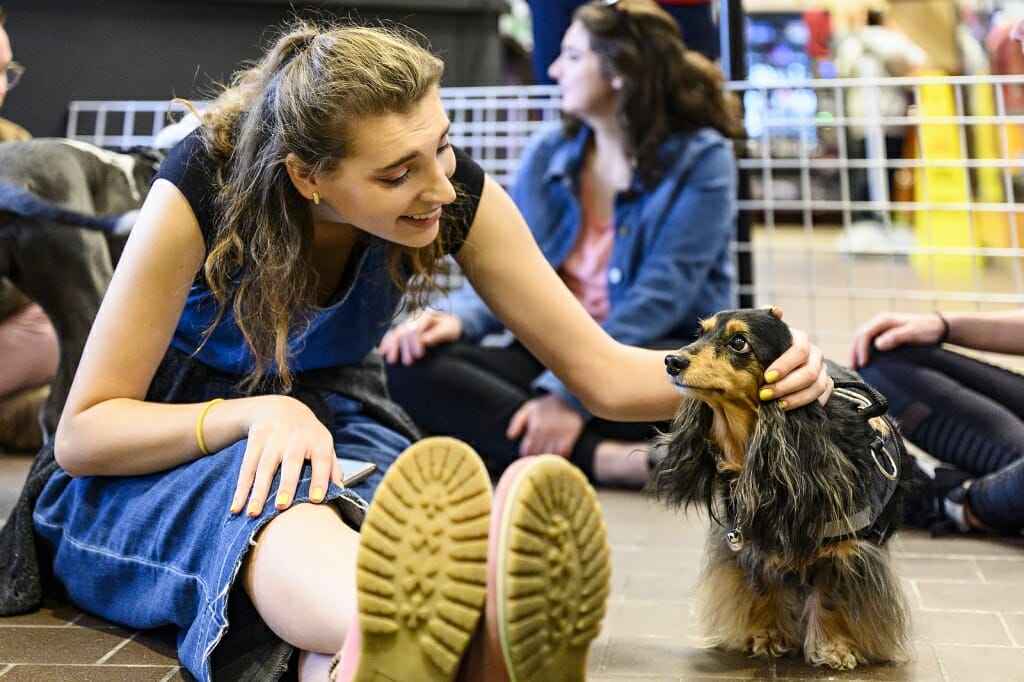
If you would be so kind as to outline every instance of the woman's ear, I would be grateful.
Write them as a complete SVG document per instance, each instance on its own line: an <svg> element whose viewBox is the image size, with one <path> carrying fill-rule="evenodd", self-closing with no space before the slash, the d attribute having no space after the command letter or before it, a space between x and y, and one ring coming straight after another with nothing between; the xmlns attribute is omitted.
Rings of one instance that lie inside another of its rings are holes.
<svg viewBox="0 0 1024 682"><path fill-rule="evenodd" d="M301 160L294 152L289 152L285 159L285 166L288 173L289 177L299 193L308 200L313 200L314 194L318 190L317 174L310 172L308 165Z"/></svg>

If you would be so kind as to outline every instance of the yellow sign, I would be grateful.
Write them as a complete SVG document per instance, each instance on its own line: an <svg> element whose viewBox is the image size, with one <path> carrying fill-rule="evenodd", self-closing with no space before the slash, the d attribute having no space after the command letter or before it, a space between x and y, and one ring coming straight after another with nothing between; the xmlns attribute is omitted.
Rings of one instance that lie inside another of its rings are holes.
<svg viewBox="0 0 1024 682"><path fill-rule="evenodd" d="M964 163L966 152L963 147L960 127L957 122L953 88L951 84L923 82L919 88L918 115L920 119L917 127L918 143L917 147L921 162L915 173L915 202L922 205L914 214L915 241L917 248L910 258L911 263L922 276L960 279L970 275L980 264L980 257L962 252L976 247L980 241L967 206L970 200L970 174ZM941 71L925 71L921 76L943 76ZM951 205L948 210L941 205Z"/></svg>

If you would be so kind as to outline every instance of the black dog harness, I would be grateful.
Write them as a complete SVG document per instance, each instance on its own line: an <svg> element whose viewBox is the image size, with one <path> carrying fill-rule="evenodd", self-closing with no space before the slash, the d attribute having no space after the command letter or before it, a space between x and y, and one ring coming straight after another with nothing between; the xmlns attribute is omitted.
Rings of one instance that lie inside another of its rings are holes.
<svg viewBox="0 0 1024 682"><path fill-rule="evenodd" d="M822 540L826 542L836 542L853 537L879 542L892 531L878 521L897 488L900 475L900 465L906 455L904 443L894 422L887 413L887 400L876 390L864 382L851 380L834 380L835 387L833 395L853 402L865 420L879 418L886 424L888 435L884 436L877 431L874 439L867 451L856 454L861 457L870 458L874 466L865 492L866 504L863 508L849 517L840 521L834 521L827 525Z"/></svg>
<svg viewBox="0 0 1024 682"><path fill-rule="evenodd" d="M859 510L846 518L830 522L825 528L821 542L828 544L857 537L878 544L891 533L892 529L880 520L897 488L901 470L901 463L906 455L904 443L893 420L887 413L887 399L872 387L861 381L834 378L834 390L832 396L853 402L865 421L877 417L885 423L889 435L884 436L876 430L875 437L867 451L857 452L856 456L871 460L873 466L869 467L873 475L865 482L866 488L864 492L865 505ZM735 526L724 535L727 545L734 552L740 551L744 545L742 527ZM727 503L730 508L730 516L735 517L731 497Z"/></svg>

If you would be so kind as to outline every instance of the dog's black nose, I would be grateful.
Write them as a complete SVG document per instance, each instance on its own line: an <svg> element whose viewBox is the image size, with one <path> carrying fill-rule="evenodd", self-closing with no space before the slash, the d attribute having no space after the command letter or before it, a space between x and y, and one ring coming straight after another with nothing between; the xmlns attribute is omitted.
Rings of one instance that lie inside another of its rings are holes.
<svg viewBox="0 0 1024 682"><path fill-rule="evenodd" d="M673 376L677 376L688 367L689 361L686 357L675 354L670 354L665 356L666 371Z"/></svg>

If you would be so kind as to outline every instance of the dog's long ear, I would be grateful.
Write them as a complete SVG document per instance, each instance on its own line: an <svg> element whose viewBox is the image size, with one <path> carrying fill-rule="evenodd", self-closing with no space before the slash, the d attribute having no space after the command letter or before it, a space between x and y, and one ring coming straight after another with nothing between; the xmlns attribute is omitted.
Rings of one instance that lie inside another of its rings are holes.
<svg viewBox="0 0 1024 682"><path fill-rule="evenodd" d="M669 432L660 434L655 447L664 449L666 454L651 473L651 480L646 490L660 500L675 508L702 504L712 511L716 477L717 446L710 437L713 413L710 407L700 400L689 398L685 402L675 419Z"/></svg>
<svg viewBox="0 0 1024 682"><path fill-rule="evenodd" d="M761 405L747 452L746 465L734 488L737 522L752 543L781 553L785 560L799 564L812 557L824 538L852 514L856 469L834 443L825 410L817 403L785 413L775 402Z"/></svg>

